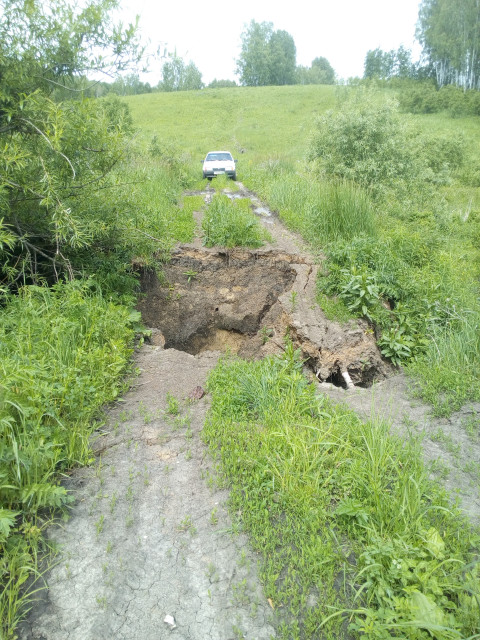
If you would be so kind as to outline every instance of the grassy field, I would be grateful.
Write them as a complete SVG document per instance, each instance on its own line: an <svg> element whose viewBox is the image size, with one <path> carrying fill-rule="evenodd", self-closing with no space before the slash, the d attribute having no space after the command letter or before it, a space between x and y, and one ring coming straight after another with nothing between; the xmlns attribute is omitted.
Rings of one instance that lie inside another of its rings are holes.
<svg viewBox="0 0 480 640"><path fill-rule="evenodd" d="M240 179L242 179L242 170L249 162L278 156L294 162L303 159L307 142L311 133L312 120L319 114L335 105L337 92L342 90L334 87L289 86L206 90L199 92L160 93L126 97L136 124L140 130L140 138L147 144L153 135L158 135L159 140L172 142L180 152L189 154L193 163L198 162L198 166L210 149L230 149L239 163Z"/></svg>

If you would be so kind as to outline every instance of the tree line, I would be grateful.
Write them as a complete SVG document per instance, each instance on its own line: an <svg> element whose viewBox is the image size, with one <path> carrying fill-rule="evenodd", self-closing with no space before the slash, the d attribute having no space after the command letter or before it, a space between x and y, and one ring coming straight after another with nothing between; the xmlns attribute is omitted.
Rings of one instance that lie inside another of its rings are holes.
<svg viewBox="0 0 480 640"><path fill-rule="evenodd" d="M368 51L365 59L364 70L364 78L376 78L387 80L396 77L420 80L431 79L440 87L455 85L467 90L480 89L480 3L476 0L422 0L420 5L416 36L422 47L422 54L419 62L413 64L410 51L402 47L395 51L384 51L377 49Z"/></svg>

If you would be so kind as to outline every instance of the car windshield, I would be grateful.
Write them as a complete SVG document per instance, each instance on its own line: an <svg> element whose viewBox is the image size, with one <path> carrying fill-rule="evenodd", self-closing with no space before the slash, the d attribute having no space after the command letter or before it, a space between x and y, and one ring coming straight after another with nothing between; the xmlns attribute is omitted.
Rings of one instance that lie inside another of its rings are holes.
<svg viewBox="0 0 480 640"><path fill-rule="evenodd" d="M230 153L209 153L208 155L207 153L206 161L227 161L232 160L232 157Z"/></svg>

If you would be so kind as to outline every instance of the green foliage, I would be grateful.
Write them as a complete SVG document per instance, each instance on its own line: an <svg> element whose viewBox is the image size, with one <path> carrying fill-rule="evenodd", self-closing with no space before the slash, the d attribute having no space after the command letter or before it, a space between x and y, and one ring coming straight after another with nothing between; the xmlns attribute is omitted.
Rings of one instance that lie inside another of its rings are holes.
<svg viewBox="0 0 480 640"><path fill-rule="evenodd" d="M230 248L237 246L242 246L254 248L262 246L263 242L267 235L261 225L250 210L250 201L246 199L233 201L225 195L215 194L203 217L202 224L204 235L203 241L206 246L222 246Z"/></svg>
<svg viewBox="0 0 480 640"><path fill-rule="evenodd" d="M8 283L53 281L63 274L73 277L72 253L81 248L97 248L108 239L115 241L112 223L118 217L114 202L108 203L104 196L100 212L98 202L105 189L113 187L112 168L126 156L128 135L133 131L128 109L113 98L103 102L85 100L54 102L53 95L58 88L65 89L88 71L105 72L126 68L130 59L138 53L134 25L124 29L111 23L109 13L117 4L112 0L92 0L79 9L68 2L45 2L14 0L2 3L3 12L0 21L0 141L3 171L0 180L0 214L16 242L3 255L3 279Z"/></svg>
<svg viewBox="0 0 480 640"><path fill-rule="evenodd" d="M453 84L459 85L464 89L478 89L480 81L480 67L478 61L479 43L480 8L476 0L422 0L419 11L419 21L417 29L417 36L423 47L423 54L434 68L438 85Z"/></svg>
<svg viewBox="0 0 480 640"><path fill-rule="evenodd" d="M411 51L405 49L402 44L397 51L393 50L386 52L378 48L367 52L364 65L364 79L377 79L386 80L395 77L403 78L412 77L415 73L415 68L411 60Z"/></svg>
<svg viewBox="0 0 480 640"><path fill-rule="evenodd" d="M360 233L375 235L375 216L373 207L367 192L354 184L344 181L333 182L321 181L313 181L310 176L299 176L293 173L290 167L285 167L280 163L267 162L247 175L248 181L269 203L272 208L278 210L281 218L291 227L298 231L313 244L319 246L330 241L343 238L350 238Z"/></svg>
<svg viewBox="0 0 480 640"><path fill-rule="evenodd" d="M230 80L219 80L215 79L209 83L208 88L214 89L219 88L227 88L236 87L237 85L236 81Z"/></svg>
<svg viewBox="0 0 480 640"><path fill-rule="evenodd" d="M480 375L478 369L478 364L480 360L480 311L465 312L457 316L450 327L433 327L431 339L423 356L411 365L410 370L412 374L416 376L417 385L417 394L432 405L436 415L449 415L454 411L460 409L467 401L480 401Z"/></svg>
<svg viewBox="0 0 480 640"><path fill-rule="evenodd" d="M464 90L460 87L456 87L452 85L448 85L436 88L433 82L411 82L403 87L398 96L400 106L404 111L416 114L423 114L445 112L452 117L471 115L480 115L480 93L477 89Z"/></svg>
<svg viewBox="0 0 480 640"><path fill-rule="evenodd" d="M237 70L241 84L249 86L282 85L295 83L296 58L296 48L292 36L285 31L273 31L273 23L267 22L258 23L253 19L241 36L242 44L240 56L237 62Z"/></svg>
<svg viewBox="0 0 480 640"><path fill-rule="evenodd" d="M266 595L283 611L284 637L350 637L422 639L468 637L479 632L478 596L480 587L478 565L474 550L477 538L444 494L428 480L417 443L390 436L386 423L364 423L346 409L329 404L301 374L301 363L295 353L287 353L286 357L253 362L223 359L210 376L208 386L212 394L212 405L203 434L231 485L230 508L240 519L253 544L263 558L261 569Z"/></svg>
<svg viewBox="0 0 480 640"><path fill-rule="evenodd" d="M71 499L65 488L59 485L59 475L74 465L89 463L91 459L89 436L95 427L95 417L101 406L115 398L119 390L119 377L126 370L134 335L133 326L138 324L138 313L105 300L92 280L55 285L52 289L30 286L20 290L18 296L12 296L0 313L0 499L2 506L0 513L0 608L3 632L12 632L18 619L21 601L20 586L36 575L37 555L43 545L39 530L35 529L36 514L67 505Z"/></svg>
<svg viewBox="0 0 480 640"><path fill-rule="evenodd" d="M157 86L158 90L166 92L193 90L198 90L203 88L202 75L193 62L185 64L184 60L175 53L169 54L168 59L162 66L162 79Z"/></svg>
<svg viewBox="0 0 480 640"><path fill-rule="evenodd" d="M328 60L324 57L317 57L312 62L311 67L297 66L296 75L298 85L299 84L322 84L331 85L335 84L335 72Z"/></svg>
<svg viewBox="0 0 480 640"><path fill-rule="evenodd" d="M415 133L400 116L394 102L378 102L372 95L358 101L345 102L338 111L331 111L318 119L309 152L309 160L314 161L318 171L331 178L339 178L354 181L365 188L369 188L376 197L384 194L387 189L396 190L418 184L424 177L426 167L422 165L417 149Z"/></svg>

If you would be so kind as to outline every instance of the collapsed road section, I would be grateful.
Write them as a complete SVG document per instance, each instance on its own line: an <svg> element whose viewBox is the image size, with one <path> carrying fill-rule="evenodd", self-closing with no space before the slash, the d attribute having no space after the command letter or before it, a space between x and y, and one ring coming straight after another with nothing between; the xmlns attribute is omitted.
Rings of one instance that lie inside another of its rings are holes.
<svg viewBox="0 0 480 640"><path fill-rule="evenodd" d="M344 325L328 320L315 300L315 286L317 267L310 257L271 249L258 250L234 249L230 250L204 249L185 246L177 249L169 263L164 266L161 278L153 271L143 273L141 282L143 295L138 307L146 324L156 330L154 340L161 340L167 348L173 348L195 354L208 350L229 351L245 358L253 359L280 352L284 348L286 335L299 348L306 366L322 381L330 382L338 386L370 386L374 380L384 379L391 370L391 366L383 361L368 323L362 320L351 321Z"/></svg>

